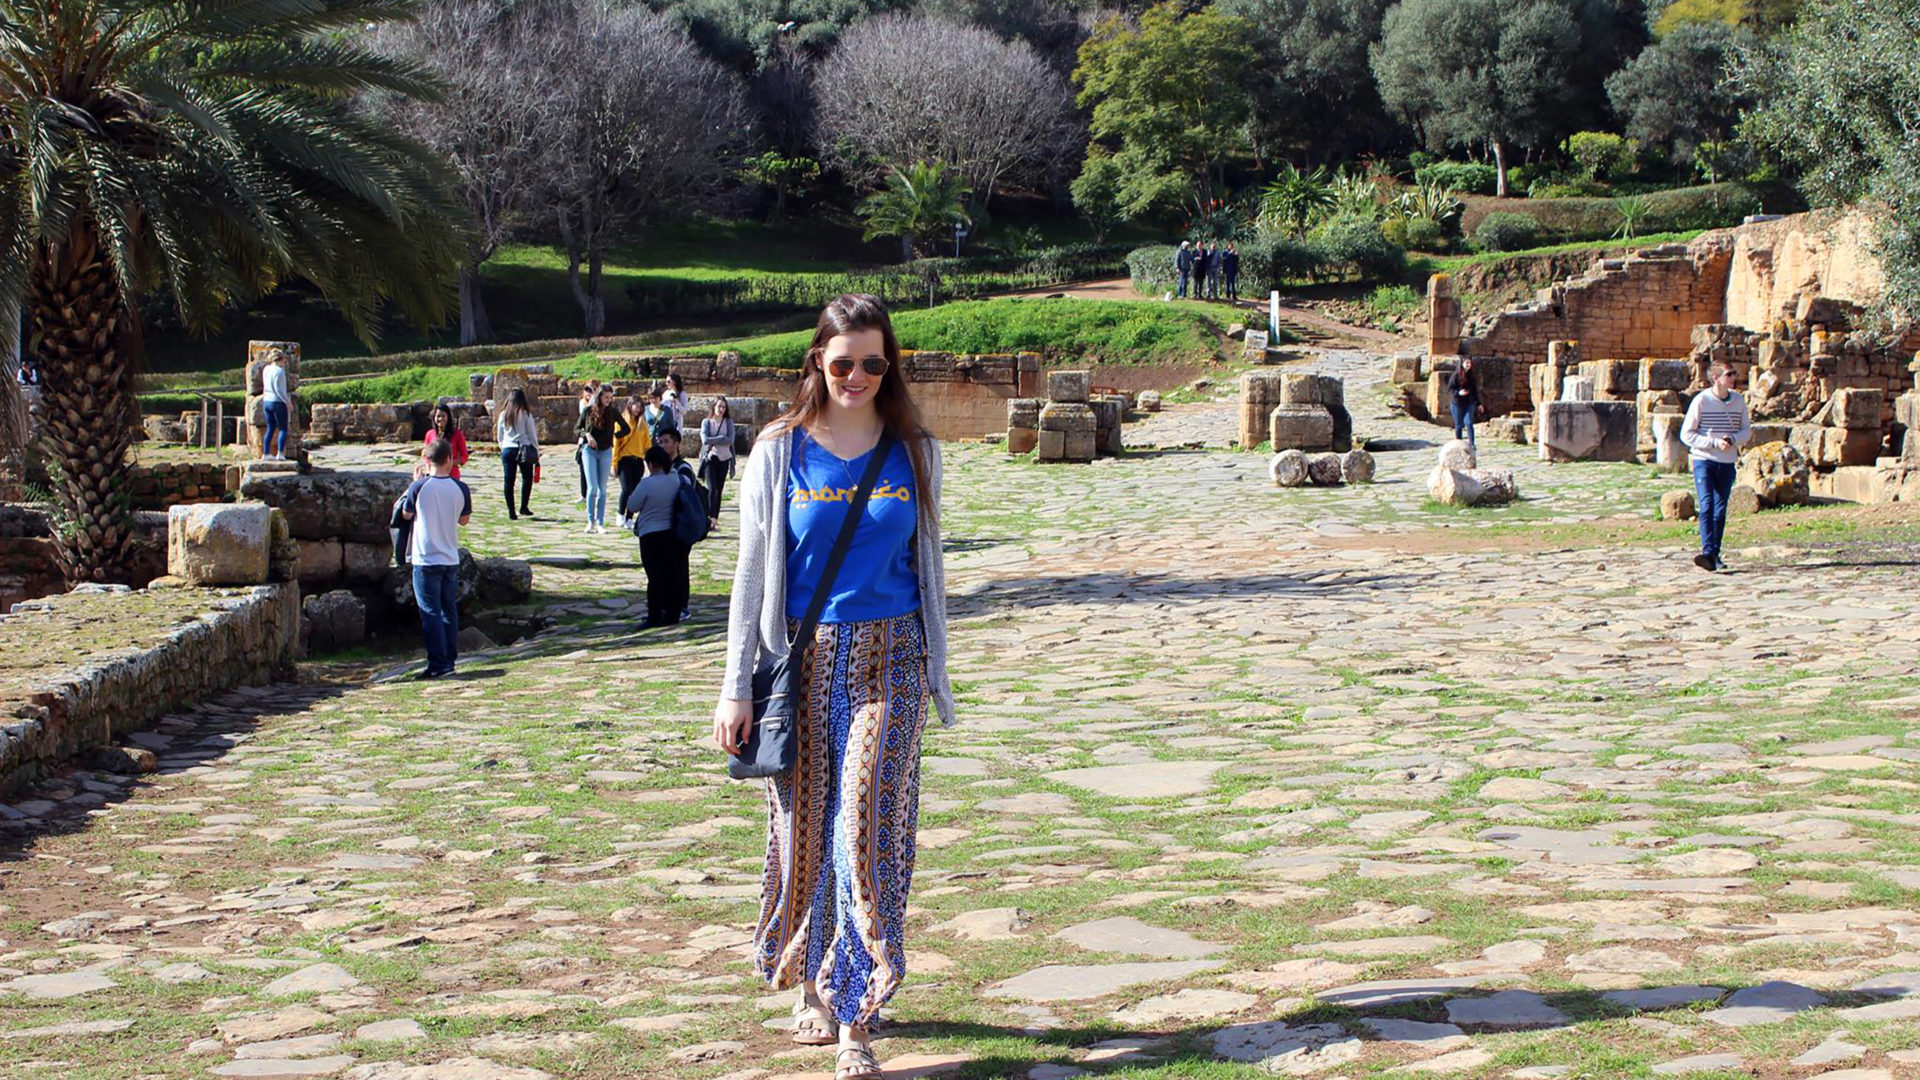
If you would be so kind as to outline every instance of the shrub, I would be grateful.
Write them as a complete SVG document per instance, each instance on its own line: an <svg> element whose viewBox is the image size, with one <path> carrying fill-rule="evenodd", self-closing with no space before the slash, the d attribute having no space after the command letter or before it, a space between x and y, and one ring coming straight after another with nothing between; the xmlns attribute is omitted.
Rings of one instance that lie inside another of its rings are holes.
<svg viewBox="0 0 1920 1080"><path fill-rule="evenodd" d="M1474 163L1448 162L1444 161L1417 168L1415 172L1415 181L1420 184L1435 183L1450 191L1484 195L1494 195L1498 186L1498 172L1493 165Z"/></svg>
<svg viewBox="0 0 1920 1080"><path fill-rule="evenodd" d="M1536 182L1527 189L1529 197L1536 199L1554 199L1605 196L1607 187L1598 181L1586 178L1567 179L1549 177Z"/></svg>
<svg viewBox="0 0 1920 1080"><path fill-rule="evenodd" d="M1240 259L1239 291L1243 295L1259 295L1277 287L1314 279L1320 275L1320 260L1316 249L1308 243L1273 235L1264 235L1236 246ZM1163 293L1174 289L1178 283L1174 259L1178 249L1170 245L1151 245L1129 252L1126 261L1135 289L1146 294Z"/></svg>
<svg viewBox="0 0 1920 1080"><path fill-rule="evenodd" d="M1149 245L1134 249L1126 255L1125 260L1131 280L1136 290L1145 293L1163 292L1175 288L1177 273L1175 262L1177 248L1172 245Z"/></svg>
<svg viewBox="0 0 1920 1080"><path fill-rule="evenodd" d="M1399 319L1411 317L1418 313L1424 304L1422 296L1409 285L1400 284L1396 285L1383 285L1376 287L1366 300L1367 309L1373 317Z"/></svg>
<svg viewBox="0 0 1920 1080"><path fill-rule="evenodd" d="M1631 172L1636 160L1637 144L1619 135L1605 132L1585 131L1570 136L1566 142L1566 150L1573 159L1580 164L1589 178L1604 179L1617 179Z"/></svg>
<svg viewBox="0 0 1920 1080"><path fill-rule="evenodd" d="M1364 280L1393 280L1404 276L1406 269L1405 250L1389 241L1378 222L1355 218L1339 218L1316 229L1310 240L1319 257L1319 273L1324 276L1351 275Z"/></svg>
<svg viewBox="0 0 1920 1080"><path fill-rule="evenodd" d="M1646 202L1646 216L1637 222L1638 231L1645 233L1681 232L1733 226L1745 216L1760 212L1764 206L1759 190L1747 184L1727 183L1652 192L1640 197ZM1606 239L1614 235L1622 221L1615 198L1584 198L1528 199L1527 212L1539 222L1541 244ZM1464 225L1475 234L1484 219L1508 206L1496 201L1481 201L1470 207Z"/></svg>
<svg viewBox="0 0 1920 1080"><path fill-rule="evenodd" d="M1474 234L1474 245L1482 251L1495 252L1507 252L1528 249L1539 245L1541 226L1538 219L1529 214L1510 212L1496 212L1488 215L1479 225Z"/></svg>
<svg viewBox="0 0 1920 1080"><path fill-rule="evenodd" d="M1447 248L1449 241L1448 230L1441 224L1426 218L1405 219L1400 237L1386 236L1389 241L1404 249L1427 252L1439 252Z"/></svg>

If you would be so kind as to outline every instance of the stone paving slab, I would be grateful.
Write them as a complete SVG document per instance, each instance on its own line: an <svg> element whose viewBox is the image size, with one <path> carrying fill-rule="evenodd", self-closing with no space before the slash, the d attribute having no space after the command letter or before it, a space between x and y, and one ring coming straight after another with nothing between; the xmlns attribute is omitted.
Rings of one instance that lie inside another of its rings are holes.
<svg viewBox="0 0 1920 1080"><path fill-rule="evenodd" d="M1511 529L1462 548L1459 533L1647 515L1670 480L1631 466L1525 464L1521 447L1486 447L1538 500L1483 518L1424 506L1425 452L1385 451L1373 488L1276 492L1256 455L1167 449L1080 468L1043 468L970 444L947 447L950 602L961 723L928 734L905 988L888 1008L876 1050L899 1067L974 1076L1631 1076L1714 1058L1766 1077L1920 1075L1920 811L1920 608L1901 549L1855 563L1814 552L1748 556L1737 574L1703 576L1672 543L1531 545ZM406 654L307 665L302 683L238 693L170 715L134 741L157 754L159 771L138 781L77 772L6 806L0 880L0 1075L102 1080L317 1074L363 1080L750 1080L831 1074L832 1054L787 1044L788 1000L751 977L749 932L759 891L762 791L726 780L704 737L718 673L735 517L695 552L694 620L671 632L638 632L640 569L630 536L583 536L558 453L535 500L545 520L509 524L497 507L498 464L475 455L476 552L539 557L533 606L554 621L546 632L478 658L429 695L407 682L369 682ZM1349 377L1361 433L1414 442L1435 432L1375 413L1362 377ZM396 448L338 447L322 454L348 466L388 467Z"/></svg>

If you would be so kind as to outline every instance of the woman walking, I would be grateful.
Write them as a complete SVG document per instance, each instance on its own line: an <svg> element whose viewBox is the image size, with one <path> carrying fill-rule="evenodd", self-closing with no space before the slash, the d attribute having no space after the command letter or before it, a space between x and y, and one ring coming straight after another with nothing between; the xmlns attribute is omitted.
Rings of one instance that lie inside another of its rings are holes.
<svg viewBox="0 0 1920 1080"><path fill-rule="evenodd" d="M671 417L670 423L675 429L685 431L684 418L688 403L681 378L677 374L669 373L666 378L666 388L661 397L661 405Z"/></svg>
<svg viewBox="0 0 1920 1080"><path fill-rule="evenodd" d="M469 450L464 435L454 424L453 415L449 406L443 402L435 405L431 414L430 426L424 438L423 446L429 446L441 439L447 440L452 448L452 465L451 478L460 479L460 467L469 460Z"/></svg>
<svg viewBox="0 0 1920 1080"><path fill-rule="evenodd" d="M585 506L588 492L586 467L584 458L585 438L577 436L576 440L575 459L579 495L578 504ZM598 396L600 388L600 380L596 378L590 380L585 388L580 391L578 403L579 415L584 416Z"/></svg>
<svg viewBox="0 0 1920 1080"><path fill-rule="evenodd" d="M514 388L496 420L496 441L499 447L504 476L504 493L510 520L517 520L520 515L531 516L529 503L538 457L538 437L536 424L523 389ZM522 482L518 513L515 509L515 477L517 471Z"/></svg>
<svg viewBox="0 0 1920 1080"><path fill-rule="evenodd" d="M724 484L733 473L735 433L730 414L730 405L725 397L715 397L709 416L700 423L700 474L707 491L708 513L711 528L717 528Z"/></svg>
<svg viewBox="0 0 1920 1080"><path fill-rule="evenodd" d="M645 451L644 460L647 475L638 484L625 508L633 523L632 528L638 539L642 563L647 577L647 616L640 626L642 630L679 623L683 602L680 583L687 579L688 548L678 540L673 530L673 513L681 481L665 451L656 445Z"/></svg>
<svg viewBox="0 0 1920 1080"><path fill-rule="evenodd" d="M604 533L608 479L615 440L628 434L627 424L613 405L611 386L600 386L596 392L591 405L582 413L577 423L577 432L582 440L582 456L587 485L587 533Z"/></svg>
<svg viewBox="0 0 1920 1080"><path fill-rule="evenodd" d="M616 509L624 526L631 525L631 512L627 509L630 498L644 476L644 455L652 445L651 435L644 420L644 402L638 394L626 401L622 415L628 429L627 433L616 438L613 447L614 472L620 485Z"/></svg>
<svg viewBox="0 0 1920 1080"><path fill-rule="evenodd" d="M930 695L944 723L952 721L953 705L946 669L945 590L939 520L941 461L938 446L921 423L899 365L899 348L884 306L872 296L844 295L820 315L791 409L760 436L747 464L740 497L741 537L731 607L725 680L714 714L714 738L730 754L741 747L751 725L753 672L786 652L817 591L826 593L812 645L801 661L795 765L766 783L770 820L762 902L756 932L756 968L777 990L799 986L792 1039L802 1044L838 1043L837 1080L872 1080L882 1075L869 1043L869 1026L905 976L904 912L914 865L921 737ZM822 574L862 476L876 452L884 465L838 572L830 582Z"/></svg>
<svg viewBox="0 0 1920 1080"><path fill-rule="evenodd" d="M1475 446L1474 427L1476 415L1481 408L1479 381L1474 366L1473 357L1460 357L1457 367L1448 377L1449 398L1455 439L1465 438L1471 446Z"/></svg>
<svg viewBox="0 0 1920 1080"><path fill-rule="evenodd" d="M283 349L273 349L268 355L268 362L261 370L262 390L262 411L265 428L262 444L262 458L270 460L284 460L285 441L289 430L292 402L287 367L290 357ZM28 369L23 365L22 369L23 377Z"/></svg>

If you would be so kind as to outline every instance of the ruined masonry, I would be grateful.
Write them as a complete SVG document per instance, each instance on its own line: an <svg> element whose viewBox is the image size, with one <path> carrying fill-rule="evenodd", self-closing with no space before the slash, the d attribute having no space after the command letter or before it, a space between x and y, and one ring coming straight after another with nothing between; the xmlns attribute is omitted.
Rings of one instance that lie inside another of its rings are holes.
<svg viewBox="0 0 1920 1080"><path fill-rule="evenodd" d="M1034 453L1039 461L1089 463L1097 456L1117 456L1122 450L1122 429L1129 402L1124 394L1093 394L1089 371L1058 371L1047 374L1048 399L1022 398L1008 401L1006 447L1010 454Z"/></svg>

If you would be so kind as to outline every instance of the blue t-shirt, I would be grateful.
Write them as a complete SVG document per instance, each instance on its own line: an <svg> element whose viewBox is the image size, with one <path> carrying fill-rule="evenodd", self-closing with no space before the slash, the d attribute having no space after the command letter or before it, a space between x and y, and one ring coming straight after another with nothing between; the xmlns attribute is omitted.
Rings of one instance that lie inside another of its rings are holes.
<svg viewBox="0 0 1920 1080"><path fill-rule="evenodd" d="M850 623L890 618L916 611L920 608L918 582L912 564L912 541L917 525L916 489L909 454L904 444L896 443L883 467L823 611L822 623ZM786 615L803 619L873 451L845 462L815 442L803 431L797 431L788 472Z"/></svg>

